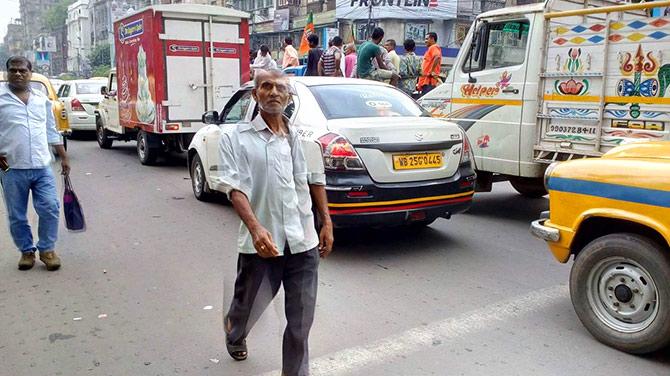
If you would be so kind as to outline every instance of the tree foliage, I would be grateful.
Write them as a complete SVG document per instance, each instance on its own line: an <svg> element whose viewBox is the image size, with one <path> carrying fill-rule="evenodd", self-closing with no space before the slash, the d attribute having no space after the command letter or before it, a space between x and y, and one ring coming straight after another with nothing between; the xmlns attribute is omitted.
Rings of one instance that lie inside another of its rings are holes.
<svg viewBox="0 0 670 376"><path fill-rule="evenodd" d="M89 63L93 70L101 66L110 67L110 43L101 43L91 50L88 56Z"/></svg>
<svg viewBox="0 0 670 376"><path fill-rule="evenodd" d="M44 21L47 28L49 32L55 32L66 26L67 18L67 10L68 6L72 4L76 0L60 0L46 11Z"/></svg>

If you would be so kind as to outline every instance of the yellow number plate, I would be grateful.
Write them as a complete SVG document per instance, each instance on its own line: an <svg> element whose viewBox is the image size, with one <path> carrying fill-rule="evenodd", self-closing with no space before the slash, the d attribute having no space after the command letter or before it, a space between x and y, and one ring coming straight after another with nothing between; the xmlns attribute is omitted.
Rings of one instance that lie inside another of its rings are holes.
<svg viewBox="0 0 670 376"><path fill-rule="evenodd" d="M443 162L443 157L441 153L422 153L420 154L405 154L393 155L393 165L395 170L419 169L434 168L442 167Z"/></svg>

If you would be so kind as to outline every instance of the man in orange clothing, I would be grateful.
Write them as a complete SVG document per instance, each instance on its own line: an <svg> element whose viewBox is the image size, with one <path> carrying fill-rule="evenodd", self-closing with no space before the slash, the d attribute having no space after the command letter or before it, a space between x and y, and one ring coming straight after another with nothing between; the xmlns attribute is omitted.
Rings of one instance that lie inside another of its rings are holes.
<svg viewBox="0 0 670 376"><path fill-rule="evenodd" d="M437 44L437 34L434 32L429 32L426 36L425 43L428 48L424 56L422 66L421 76L418 81L417 88L423 96L435 88L439 84L438 80L440 72L442 54L441 49Z"/></svg>

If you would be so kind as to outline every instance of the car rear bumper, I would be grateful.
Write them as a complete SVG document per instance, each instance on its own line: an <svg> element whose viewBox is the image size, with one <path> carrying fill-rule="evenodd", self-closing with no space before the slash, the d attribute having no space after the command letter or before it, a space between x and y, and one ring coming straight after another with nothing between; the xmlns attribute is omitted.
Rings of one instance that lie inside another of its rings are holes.
<svg viewBox="0 0 670 376"><path fill-rule="evenodd" d="M475 172L469 167L461 167L455 175L448 178L435 180L403 183L376 183L366 174L340 173L327 173L327 191L330 215L335 227L370 226L396 226L416 222L431 221L439 217L448 218L452 215L466 211L471 205L474 190Z"/></svg>
<svg viewBox="0 0 670 376"><path fill-rule="evenodd" d="M96 119L95 114L91 115L85 112L71 112L69 118L69 125L72 130L96 130Z"/></svg>

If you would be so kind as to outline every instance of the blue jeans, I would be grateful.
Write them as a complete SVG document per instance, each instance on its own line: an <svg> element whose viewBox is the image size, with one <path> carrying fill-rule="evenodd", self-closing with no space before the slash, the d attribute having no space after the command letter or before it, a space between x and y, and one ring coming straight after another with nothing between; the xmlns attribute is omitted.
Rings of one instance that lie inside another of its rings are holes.
<svg viewBox="0 0 670 376"><path fill-rule="evenodd" d="M7 210L11 234L15 244L20 252L29 252L35 250L32 233L27 217L28 195L32 191L33 206L39 217L39 223L38 232L39 240L36 247L39 251L52 251L57 240L58 232L60 207L56 187L56 182L51 167L39 169L11 169L6 172L0 172L0 181Z"/></svg>

